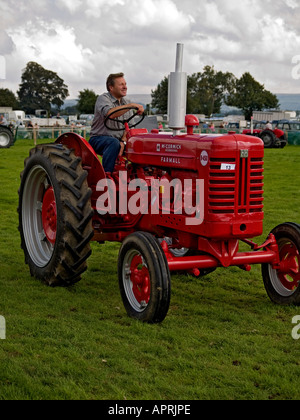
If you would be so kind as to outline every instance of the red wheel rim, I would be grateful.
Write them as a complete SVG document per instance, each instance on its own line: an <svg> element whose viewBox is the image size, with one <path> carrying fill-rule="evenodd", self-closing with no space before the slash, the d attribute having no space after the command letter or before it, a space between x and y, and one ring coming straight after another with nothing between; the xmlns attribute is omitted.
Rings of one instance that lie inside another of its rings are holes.
<svg viewBox="0 0 300 420"><path fill-rule="evenodd" d="M280 268L278 271L278 277L283 286L288 290L292 291L296 290L299 285L300 279L300 255L298 250L296 246L291 242L284 245L280 250L279 255L280 253Z"/></svg>
<svg viewBox="0 0 300 420"><path fill-rule="evenodd" d="M148 304L150 299L150 276L149 272L147 268L144 264L141 255L135 255L131 262L130 270L131 274L130 275L130 279L132 283L132 291L137 301L141 304Z"/></svg>
<svg viewBox="0 0 300 420"><path fill-rule="evenodd" d="M52 187L49 187L45 193L43 198L42 211L42 220L44 232L48 241L54 245L56 239L57 223L57 214L55 196L54 191Z"/></svg>

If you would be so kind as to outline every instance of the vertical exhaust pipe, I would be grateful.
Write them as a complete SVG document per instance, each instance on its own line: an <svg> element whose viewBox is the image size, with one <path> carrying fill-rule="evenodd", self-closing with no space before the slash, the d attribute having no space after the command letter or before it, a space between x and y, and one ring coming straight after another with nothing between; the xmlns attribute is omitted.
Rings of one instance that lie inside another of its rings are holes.
<svg viewBox="0 0 300 420"><path fill-rule="evenodd" d="M182 73L183 54L183 44L177 44L176 61L175 72L171 72L169 76L168 93L168 106L169 126L173 131L173 135L175 136L179 134L181 129L185 128L186 105L187 97L187 73L183 72Z"/></svg>

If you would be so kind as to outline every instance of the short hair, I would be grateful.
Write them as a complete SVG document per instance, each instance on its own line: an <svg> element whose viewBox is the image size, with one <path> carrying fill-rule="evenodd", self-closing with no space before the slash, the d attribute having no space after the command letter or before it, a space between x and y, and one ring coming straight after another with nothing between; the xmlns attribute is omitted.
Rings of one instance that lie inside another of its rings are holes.
<svg viewBox="0 0 300 420"><path fill-rule="evenodd" d="M107 91L109 92L110 90L109 88L112 86L114 86L115 80L115 79L124 77L124 73L120 72L121 73L111 74L109 75L106 82Z"/></svg>

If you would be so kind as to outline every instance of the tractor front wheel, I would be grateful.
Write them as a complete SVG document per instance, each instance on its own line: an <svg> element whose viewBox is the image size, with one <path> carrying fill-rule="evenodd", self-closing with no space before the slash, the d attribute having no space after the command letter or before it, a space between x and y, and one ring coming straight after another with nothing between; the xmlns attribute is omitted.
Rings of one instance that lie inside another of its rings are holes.
<svg viewBox="0 0 300 420"><path fill-rule="evenodd" d="M21 243L25 256L25 261L29 266L31 275L42 280L47 284L53 286L59 285L64 286L69 286L79 281L86 268L86 261L91 252L89 242L93 236L92 221L93 213L90 202L91 191L88 187L87 180L87 172L82 169L81 158L76 157L72 151L60 144L51 144L47 145L41 145L31 150L30 155L25 161L24 170L21 175L21 184L19 192L19 227L21 238Z"/></svg>
<svg viewBox="0 0 300 420"><path fill-rule="evenodd" d="M163 321L168 311L170 302L170 273L165 255L159 243L151 234L144 232L136 232L125 239L121 247L119 255L118 271L119 275L119 283L121 295L125 308L129 316L141 321L151 323L158 323Z"/></svg>
<svg viewBox="0 0 300 420"><path fill-rule="evenodd" d="M272 232L276 238L279 250L280 262L278 269L274 269L271 264L262 264L262 272L265 288L271 300L275 303L283 305L293 305L300 306L300 225L293 223L284 223L273 229Z"/></svg>

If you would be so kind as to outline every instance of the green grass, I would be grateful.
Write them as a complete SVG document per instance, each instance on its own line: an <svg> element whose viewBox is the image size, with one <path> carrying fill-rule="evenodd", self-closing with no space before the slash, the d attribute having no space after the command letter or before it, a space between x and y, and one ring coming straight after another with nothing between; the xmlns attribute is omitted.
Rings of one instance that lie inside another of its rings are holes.
<svg viewBox="0 0 300 420"><path fill-rule="evenodd" d="M48 287L30 276L20 245L17 210L19 181L24 162L33 141L19 140L12 148L0 151L1 230L0 235L0 314L6 318L6 340L0 340L0 399L63 399L136 400L263 399L299 399L300 342L292 339L292 318L300 313L300 308L277 306L271 303L264 289L259 266L254 266L249 274L236 268L220 269L200 280L187 275L172 275L172 293L170 310L164 322L159 325L142 324L128 318L122 304L117 283L117 260L119 245L114 243L92 244L93 253L89 260L89 267L80 283L69 289ZM300 181L300 147L290 146L282 150L265 150L265 220L263 240L274 226L285 221L300 222L299 207Z"/></svg>

